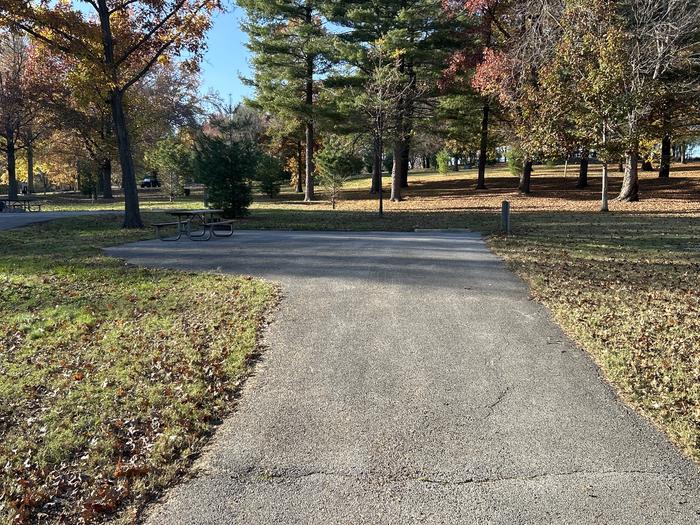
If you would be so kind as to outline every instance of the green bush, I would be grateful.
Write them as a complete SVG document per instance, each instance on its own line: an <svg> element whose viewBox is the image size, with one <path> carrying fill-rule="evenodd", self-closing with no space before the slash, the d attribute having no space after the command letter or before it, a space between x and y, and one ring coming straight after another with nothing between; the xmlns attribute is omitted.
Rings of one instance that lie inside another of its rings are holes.
<svg viewBox="0 0 700 525"><path fill-rule="evenodd" d="M316 159L318 171L319 182L328 193L334 210L342 188L346 181L351 177L361 173L363 166L363 159L355 154L340 138L330 137L324 145L324 149L317 154Z"/></svg>
<svg viewBox="0 0 700 525"><path fill-rule="evenodd" d="M448 173L451 156L444 148L437 154L436 159L437 164L439 173L444 174Z"/></svg>
<svg viewBox="0 0 700 525"><path fill-rule="evenodd" d="M77 173L78 183L80 190L83 195L90 196L94 198L97 196L98 190L98 177L96 171L97 171L94 163L82 160L79 160L77 166Z"/></svg>
<svg viewBox="0 0 700 525"><path fill-rule="evenodd" d="M510 148L507 165L510 171L513 176L520 177L522 174L524 166L524 156L522 151L516 148Z"/></svg>
<svg viewBox="0 0 700 525"><path fill-rule="evenodd" d="M224 216L228 218L234 218L246 215L252 200L251 177L255 174L260 156L258 149L252 142L244 140L228 142L219 137L213 136L201 135L197 142L197 150L195 156L195 172L197 180L207 186L209 204L216 208L224 209Z"/></svg>
<svg viewBox="0 0 700 525"><path fill-rule="evenodd" d="M282 164L277 158L267 155L263 155L259 160L256 171L256 179L262 192L271 198L276 197L280 192L282 183L288 178L286 173L283 169Z"/></svg>
<svg viewBox="0 0 700 525"><path fill-rule="evenodd" d="M194 158L193 146L185 141L180 137L172 136L159 141L154 148L146 153L146 165L158 175L164 190L171 197L183 195L186 184L192 181L194 168L193 164Z"/></svg>
<svg viewBox="0 0 700 525"><path fill-rule="evenodd" d="M394 159L393 152L390 151L385 154L383 161L383 170L387 172L391 173L393 169L393 161Z"/></svg>
<svg viewBox="0 0 700 525"><path fill-rule="evenodd" d="M372 149L368 149L363 156L363 167L366 173L372 173L374 166L374 152Z"/></svg>

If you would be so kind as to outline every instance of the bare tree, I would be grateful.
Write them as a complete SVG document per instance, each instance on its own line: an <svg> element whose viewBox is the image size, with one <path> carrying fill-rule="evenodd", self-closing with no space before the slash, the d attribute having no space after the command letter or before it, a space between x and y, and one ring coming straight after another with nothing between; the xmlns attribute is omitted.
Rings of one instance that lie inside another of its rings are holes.
<svg viewBox="0 0 700 525"><path fill-rule="evenodd" d="M625 79L625 88L628 110L624 124L627 144L623 185L617 200L634 201L639 200L639 180L638 176L639 144L643 124L651 116L658 93L662 91L663 78L673 69L691 68L698 63L697 38L700 31L700 4L695 0L668 0L661 2L654 0L625 0L622 4L620 11L628 36L624 51L629 64ZM697 89L697 75L690 75L676 85L676 89Z"/></svg>

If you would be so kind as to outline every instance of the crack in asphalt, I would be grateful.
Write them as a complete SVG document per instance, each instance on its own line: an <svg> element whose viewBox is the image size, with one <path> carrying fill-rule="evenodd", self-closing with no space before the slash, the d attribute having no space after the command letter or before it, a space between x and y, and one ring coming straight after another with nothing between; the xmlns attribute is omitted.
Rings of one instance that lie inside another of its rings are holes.
<svg viewBox="0 0 700 525"><path fill-rule="evenodd" d="M655 471L637 470L617 470L595 471L578 469L569 471L516 476L507 476L491 478L478 478L450 479L431 476L386 476L370 474L355 474L322 470L294 473L295 472L283 473L262 472L255 474L250 472L245 475L231 475L230 479L243 484L270 483L290 483L314 477L332 477L361 482L373 481L377 484L397 484L414 482L450 486L492 484L523 481L533 481L550 478L563 478L577 476L609 476L613 475L628 476L636 475L670 477L667 473Z"/></svg>
<svg viewBox="0 0 700 525"><path fill-rule="evenodd" d="M489 413L487 417L491 417L494 413L496 408L503 402L512 389L512 387L508 386L500 392L495 401L488 405L483 406L482 408L488 409Z"/></svg>

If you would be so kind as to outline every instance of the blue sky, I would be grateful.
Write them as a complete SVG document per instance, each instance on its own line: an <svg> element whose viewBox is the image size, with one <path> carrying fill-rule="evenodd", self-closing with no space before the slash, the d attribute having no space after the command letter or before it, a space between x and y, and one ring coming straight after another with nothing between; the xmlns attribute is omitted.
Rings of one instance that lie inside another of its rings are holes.
<svg viewBox="0 0 700 525"><path fill-rule="evenodd" d="M210 90L218 91L223 98L227 100L229 93L234 103L251 94L251 89L243 85L239 78L239 74L250 75L250 69L247 61L248 51L244 46L246 35L241 31L239 26L240 20L243 16L243 10L229 4L227 12L216 16L213 26L208 35L208 50L205 55L202 65L202 92L206 93Z"/></svg>

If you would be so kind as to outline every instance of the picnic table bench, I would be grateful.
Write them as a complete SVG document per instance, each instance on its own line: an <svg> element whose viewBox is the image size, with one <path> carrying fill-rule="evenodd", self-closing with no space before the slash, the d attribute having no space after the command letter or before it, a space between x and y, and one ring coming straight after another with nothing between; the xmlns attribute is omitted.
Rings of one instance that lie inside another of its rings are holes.
<svg viewBox="0 0 700 525"><path fill-rule="evenodd" d="M222 218L223 214L223 210L201 209L203 210L176 210L168 212L168 214L174 216L176 220L174 221L153 224L158 238L163 241L178 241L184 233L189 239L197 241L205 241L215 237L229 237L233 235L233 220L227 220ZM176 227L176 234L173 236L164 236L160 233L163 229Z"/></svg>
<svg viewBox="0 0 700 525"><path fill-rule="evenodd" d="M28 198L8 199L0 199L0 210L8 209L11 210L21 210L27 212L40 212L41 210L42 203L36 199L32 198Z"/></svg>

